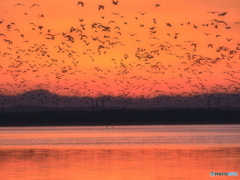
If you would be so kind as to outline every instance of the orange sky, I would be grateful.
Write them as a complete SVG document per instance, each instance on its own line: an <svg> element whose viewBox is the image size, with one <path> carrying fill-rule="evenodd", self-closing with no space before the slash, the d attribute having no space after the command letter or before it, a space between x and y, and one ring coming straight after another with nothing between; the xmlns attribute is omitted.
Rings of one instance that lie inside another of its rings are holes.
<svg viewBox="0 0 240 180"><path fill-rule="evenodd" d="M118 5L114 5L111 0L83 1L84 7L76 1L67 1L63 0L33 1L0 0L0 61L0 94L16 94L35 89L45 89L58 94L82 96L99 96L104 95L140 97L151 97L159 95L180 94L180 95L223 92L228 93L240 93L240 40L239 36L240 26L240 0L185 0L179 1L173 0L151 1L143 0L139 2L135 1L119 0ZM98 10L99 5L103 5L104 9ZM31 7L34 3L38 5ZM161 5L156 7L156 3Z"/></svg>

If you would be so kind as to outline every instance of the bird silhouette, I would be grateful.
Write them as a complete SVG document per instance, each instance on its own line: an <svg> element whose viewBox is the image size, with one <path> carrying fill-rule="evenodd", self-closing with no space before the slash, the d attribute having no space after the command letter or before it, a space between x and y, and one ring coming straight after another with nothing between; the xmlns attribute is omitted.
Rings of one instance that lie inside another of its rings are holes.
<svg viewBox="0 0 240 180"><path fill-rule="evenodd" d="M39 6L39 4L34 4L30 7L33 8L35 6Z"/></svg>
<svg viewBox="0 0 240 180"><path fill-rule="evenodd" d="M144 12L144 13L138 11L141 15L144 15L148 12Z"/></svg>
<svg viewBox="0 0 240 180"><path fill-rule="evenodd" d="M211 12L206 12L208 13L215 14L220 12L213 11L209 11Z"/></svg>
<svg viewBox="0 0 240 180"><path fill-rule="evenodd" d="M98 10L102 10L100 9L104 10L104 6L103 5L99 5L99 6Z"/></svg>
<svg viewBox="0 0 240 180"><path fill-rule="evenodd" d="M171 27L173 26L169 23L166 23L167 26Z"/></svg>
<svg viewBox="0 0 240 180"><path fill-rule="evenodd" d="M77 4L78 5L82 5L80 6L84 7L84 2L79 1Z"/></svg>
<svg viewBox="0 0 240 180"><path fill-rule="evenodd" d="M120 1L116 1L112 0L112 2L114 5L118 5L118 2Z"/></svg>
<svg viewBox="0 0 240 180"><path fill-rule="evenodd" d="M224 16L228 13L226 12L222 12L224 13L219 13L218 16Z"/></svg>
<svg viewBox="0 0 240 180"><path fill-rule="evenodd" d="M137 33L133 34L128 32L129 35L131 36L135 36L136 34Z"/></svg>
<svg viewBox="0 0 240 180"><path fill-rule="evenodd" d="M13 6L26 6L23 4L19 3L15 5Z"/></svg>
<svg viewBox="0 0 240 180"><path fill-rule="evenodd" d="M212 35L204 32L203 32L206 36Z"/></svg>

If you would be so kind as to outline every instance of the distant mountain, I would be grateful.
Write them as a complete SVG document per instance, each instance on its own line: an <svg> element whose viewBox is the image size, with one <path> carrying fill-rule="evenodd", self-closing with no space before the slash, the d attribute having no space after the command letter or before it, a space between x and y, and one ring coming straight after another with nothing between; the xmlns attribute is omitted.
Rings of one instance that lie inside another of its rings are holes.
<svg viewBox="0 0 240 180"><path fill-rule="evenodd" d="M41 89L36 89L38 90L34 90L25 92L19 96L39 96L37 97L44 96L59 96L57 95L52 93L47 90Z"/></svg>
<svg viewBox="0 0 240 180"><path fill-rule="evenodd" d="M15 96L8 96L0 95L0 103L2 111L36 111L59 110L88 110L113 109L152 109L175 108L240 108L240 94L226 94L222 93L210 94L204 94L200 95L183 97L181 96L167 96L163 95L152 98L128 98L120 97L104 96L96 98L89 97L63 96L58 95L42 89L37 90L29 91L19 95Z"/></svg>

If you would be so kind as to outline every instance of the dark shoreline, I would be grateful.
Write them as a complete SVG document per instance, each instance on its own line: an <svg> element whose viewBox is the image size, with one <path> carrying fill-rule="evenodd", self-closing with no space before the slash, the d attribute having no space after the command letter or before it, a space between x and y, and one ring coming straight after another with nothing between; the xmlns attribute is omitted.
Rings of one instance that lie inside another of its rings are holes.
<svg viewBox="0 0 240 180"><path fill-rule="evenodd" d="M228 109L170 109L152 110L130 109L104 109L106 110L90 111L85 110L77 111L53 111L31 112L7 112L1 113L0 118L0 127L10 127L33 126L106 126L111 125L115 126L120 125L183 125L224 124L240 124L240 110Z"/></svg>

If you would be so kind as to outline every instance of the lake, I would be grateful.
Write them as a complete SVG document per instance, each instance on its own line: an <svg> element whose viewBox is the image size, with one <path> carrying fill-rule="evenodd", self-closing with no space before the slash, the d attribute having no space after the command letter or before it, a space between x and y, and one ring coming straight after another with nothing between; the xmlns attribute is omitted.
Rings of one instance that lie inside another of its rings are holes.
<svg viewBox="0 0 240 180"><path fill-rule="evenodd" d="M0 127L0 177L4 180L22 179L27 180L43 179L56 180L86 179L123 180L129 179L148 180L166 179L172 180L205 179L239 179L240 175L236 176L219 176L211 177L209 172L236 172L240 173L240 125L166 125L164 126L159 125L155 126L97 126L55 127Z"/></svg>

